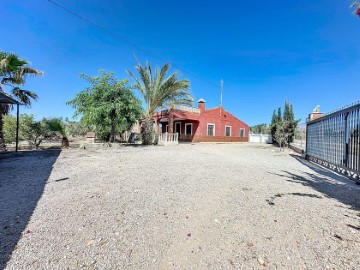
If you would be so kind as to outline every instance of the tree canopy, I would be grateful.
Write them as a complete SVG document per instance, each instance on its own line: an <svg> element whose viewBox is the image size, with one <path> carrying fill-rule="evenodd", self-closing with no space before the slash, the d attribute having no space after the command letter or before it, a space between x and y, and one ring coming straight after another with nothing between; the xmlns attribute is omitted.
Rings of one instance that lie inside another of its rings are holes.
<svg viewBox="0 0 360 270"><path fill-rule="evenodd" d="M289 145L294 139L295 130L300 120L295 120L295 118L293 110L293 106L287 101L285 101L284 110L283 114L280 106L277 111L275 109L273 112L270 128L273 142L279 144L280 148L284 145Z"/></svg>
<svg viewBox="0 0 360 270"><path fill-rule="evenodd" d="M114 77L114 73L101 70L99 76L91 76L83 74L80 77L84 79L92 86L86 88L75 96L75 98L66 103L70 105L75 109L75 116L81 116L81 122L87 126L95 126L95 131L101 138L110 142L114 142L116 133L121 133L131 128L132 125L141 117L142 113L141 101L135 97L128 84L128 80L119 80Z"/></svg>
<svg viewBox="0 0 360 270"><path fill-rule="evenodd" d="M190 84L188 80L178 80L178 72L174 72L167 76L167 74L170 68L170 64L165 64L161 69L155 68L155 72L153 73L150 63L147 62L144 68L139 62L136 67L139 77L135 76L131 71L128 71L129 76L134 80L134 88L138 89L144 100L146 105L145 114L145 121L144 125L145 131L143 135L143 144L152 144L153 119L154 113L158 110L167 106L171 106L177 104L189 105L193 103L193 98L190 93ZM169 132L172 132L172 123L169 123Z"/></svg>
<svg viewBox="0 0 360 270"><path fill-rule="evenodd" d="M17 55L13 53L7 53L0 50L0 92L10 95L26 106L30 106L32 101L32 100L36 100L38 96L34 92L20 88L24 85L28 76L38 76L43 74L42 72L35 69L29 66L27 61L21 58ZM6 150L5 143L3 136L3 128L2 119L4 115L8 113L11 108L11 106L7 104L0 104L0 151ZM6 87L10 87L10 91L6 93Z"/></svg>

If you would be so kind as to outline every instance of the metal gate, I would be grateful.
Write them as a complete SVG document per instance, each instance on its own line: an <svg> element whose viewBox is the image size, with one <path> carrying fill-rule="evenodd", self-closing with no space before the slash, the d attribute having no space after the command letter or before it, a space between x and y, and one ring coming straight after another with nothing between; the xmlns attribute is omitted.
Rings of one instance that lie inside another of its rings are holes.
<svg viewBox="0 0 360 270"><path fill-rule="evenodd" d="M329 114L317 119L308 122L306 132L306 155L307 159L329 168L345 175L360 183L360 102L357 102L356 104Z"/></svg>

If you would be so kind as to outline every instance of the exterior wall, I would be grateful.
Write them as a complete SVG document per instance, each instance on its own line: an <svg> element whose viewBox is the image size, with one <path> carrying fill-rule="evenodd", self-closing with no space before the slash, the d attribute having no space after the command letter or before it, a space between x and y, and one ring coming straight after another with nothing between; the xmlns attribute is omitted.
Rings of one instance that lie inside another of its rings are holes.
<svg viewBox="0 0 360 270"><path fill-rule="evenodd" d="M195 136L192 141L193 142L248 142L248 137L242 137L244 138L239 137L235 137L219 136Z"/></svg>
<svg viewBox="0 0 360 270"><path fill-rule="evenodd" d="M205 141L212 141L217 140L222 142L229 141L248 141L249 133L249 126L232 115L223 109L222 108L220 117L220 108L214 108L216 109L207 110L200 116L199 121L199 125L194 136L197 137L196 141L202 140ZM215 125L215 136L207 136L207 128L210 123ZM231 126L231 136L229 137L225 136L225 126ZM245 129L245 133L243 138L240 137L240 130L241 128ZM204 139L208 137L210 139ZM228 139L233 138L235 139Z"/></svg>
<svg viewBox="0 0 360 270"><path fill-rule="evenodd" d="M181 124L181 133L179 137L179 141L196 142L249 142L249 126L235 117L231 114L222 108L220 117L220 108L214 108L216 109L205 110L204 112L200 113L198 117L195 118L198 120L192 120L188 119L179 121L174 121L174 132L175 130L175 123L180 122ZM192 134L191 136L185 135L185 123L193 123ZM207 128L210 123L215 125L215 136L207 136ZM225 126L231 126L231 136L225 136ZM168 123L164 122L166 123L162 123L162 133L166 133L166 126ZM244 137L240 137L240 129L245 129ZM163 114L158 118L159 121L162 117L167 118L167 115Z"/></svg>
<svg viewBox="0 0 360 270"><path fill-rule="evenodd" d="M250 134L249 138L249 142L260 143L267 143L271 144L272 142L272 136L269 134Z"/></svg>

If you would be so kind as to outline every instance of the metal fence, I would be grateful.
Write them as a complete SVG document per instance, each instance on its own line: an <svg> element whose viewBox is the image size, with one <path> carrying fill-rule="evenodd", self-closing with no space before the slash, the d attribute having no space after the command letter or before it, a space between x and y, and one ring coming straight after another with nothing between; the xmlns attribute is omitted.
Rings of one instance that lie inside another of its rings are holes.
<svg viewBox="0 0 360 270"><path fill-rule="evenodd" d="M336 171L345 175L357 181L360 181L360 104L359 102L353 105L328 114L320 118L311 121L307 123L306 136L306 155L309 160Z"/></svg>

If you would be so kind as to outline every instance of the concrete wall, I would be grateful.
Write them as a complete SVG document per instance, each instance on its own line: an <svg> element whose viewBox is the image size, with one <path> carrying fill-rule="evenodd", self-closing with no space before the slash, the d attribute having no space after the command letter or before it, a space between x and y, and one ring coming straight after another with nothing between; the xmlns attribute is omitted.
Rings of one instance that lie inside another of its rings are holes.
<svg viewBox="0 0 360 270"><path fill-rule="evenodd" d="M267 143L271 144L272 142L272 138L270 134L250 134L249 138L249 142L260 143Z"/></svg>

